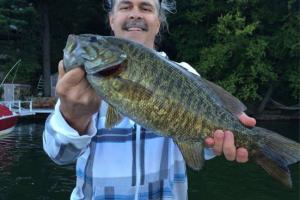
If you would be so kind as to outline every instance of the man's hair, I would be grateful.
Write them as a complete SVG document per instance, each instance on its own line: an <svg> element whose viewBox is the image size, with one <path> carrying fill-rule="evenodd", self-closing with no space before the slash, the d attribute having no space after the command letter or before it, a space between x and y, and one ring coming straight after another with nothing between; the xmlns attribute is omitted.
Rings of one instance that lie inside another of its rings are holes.
<svg viewBox="0 0 300 200"><path fill-rule="evenodd" d="M167 32L169 31L168 27L167 16L168 13L175 13L176 11L176 1L174 0L156 0L154 1L158 1L159 5L158 6L159 15L160 23L161 23L160 30L157 36L156 37L156 43L160 43L161 37L162 32L167 31ZM116 1L117 0L104 0L104 9L110 14L113 10L114 5Z"/></svg>

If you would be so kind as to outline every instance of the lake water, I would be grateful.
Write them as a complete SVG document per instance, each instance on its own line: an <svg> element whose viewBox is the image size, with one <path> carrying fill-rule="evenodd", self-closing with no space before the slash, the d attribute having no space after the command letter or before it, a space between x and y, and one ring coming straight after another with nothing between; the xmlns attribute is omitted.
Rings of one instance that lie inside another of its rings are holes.
<svg viewBox="0 0 300 200"><path fill-rule="evenodd" d="M42 148L42 139L43 123L37 124L24 123L17 126L13 133L5 137L0 138L0 200L60 200L69 199L70 194L75 184L75 169L74 165L64 166L59 166L54 163L47 157ZM300 200L299 191L299 164L295 164L290 166L294 185L293 189L287 189L276 182L271 178L259 167L253 163L242 164L226 161L223 157L219 157L206 162L204 169L200 172L188 171L189 179L189 199L192 200L255 200ZM293 121L289 122L283 121L276 121L274 122L262 122L257 125L274 130L295 140L299 141L299 121Z"/></svg>

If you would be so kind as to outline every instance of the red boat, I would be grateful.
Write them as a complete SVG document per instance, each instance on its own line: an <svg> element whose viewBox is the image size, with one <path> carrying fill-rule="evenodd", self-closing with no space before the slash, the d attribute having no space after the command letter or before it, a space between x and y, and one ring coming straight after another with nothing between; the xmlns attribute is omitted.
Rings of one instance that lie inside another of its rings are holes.
<svg viewBox="0 0 300 200"><path fill-rule="evenodd" d="M16 115L7 107L1 104L0 105L0 136L12 132L17 122L17 115Z"/></svg>

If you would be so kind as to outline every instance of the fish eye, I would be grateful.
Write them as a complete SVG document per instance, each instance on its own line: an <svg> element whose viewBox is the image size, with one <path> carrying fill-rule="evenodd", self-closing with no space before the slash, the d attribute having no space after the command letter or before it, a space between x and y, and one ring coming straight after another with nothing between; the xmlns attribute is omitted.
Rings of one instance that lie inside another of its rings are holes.
<svg viewBox="0 0 300 200"><path fill-rule="evenodd" d="M90 42L97 42L97 38L95 36L91 36L93 37L90 37Z"/></svg>

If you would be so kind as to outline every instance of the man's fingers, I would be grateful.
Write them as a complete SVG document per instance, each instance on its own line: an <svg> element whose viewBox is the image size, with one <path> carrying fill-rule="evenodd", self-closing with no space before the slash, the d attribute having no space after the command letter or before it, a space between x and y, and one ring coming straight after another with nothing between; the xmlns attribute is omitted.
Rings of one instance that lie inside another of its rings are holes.
<svg viewBox="0 0 300 200"><path fill-rule="evenodd" d="M209 137L205 139L205 143L207 147L213 147L214 143L214 139L210 137Z"/></svg>
<svg viewBox="0 0 300 200"><path fill-rule="evenodd" d="M85 78L85 71L79 66L67 72L65 72L63 64L63 63L62 59L59 63L58 68L59 73L58 80L56 87L56 92L59 96L63 96L67 94L71 98L77 99L80 95L82 91L83 92L87 90L91 90L90 86L86 79ZM70 90L71 88L75 88L78 87L76 90L77 90L77 92L69 94L68 94Z"/></svg>
<svg viewBox="0 0 300 200"><path fill-rule="evenodd" d="M58 80L59 80L64 76L65 72L63 64L63 60L60 60L59 64L58 65Z"/></svg>
<svg viewBox="0 0 300 200"><path fill-rule="evenodd" d="M240 147L242 148L238 148L237 151L236 155L237 154L236 158L237 162L242 163L244 163L248 161L248 153L247 149Z"/></svg>
<svg viewBox="0 0 300 200"><path fill-rule="evenodd" d="M83 81L87 83L87 81L85 79L85 72L82 68L78 67L76 68L75 68L69 71L64 75L64 79L68 80L64 82L66 82L66 84L70 84L70 86L74 86L78 84ZM88 85L85 86L88 87Z"/></svg>
<svg viewBox="0 0 300 200"><path fill-rule="evenodd" d="M242 114L238 116L238 117L241 122L242 123L246 126L251 127L255 126L256 122L256 120L254 118L250 117L246 114L243 112L244 113L240 113Z"/></svg>
<svg viewBox="0 0 300 200"><path fill-rule="evenodd" d="M78 83L83 79L85 75L85 71L79 66L75 67L67 73L64 68L63 61L64 60L60 60L58 67L58 73L59 71L58 79L59 81L62 77L67 76L65 79L67 79L73 83L71 84L75 84Z"/></svg>
<svg viewBox="0 0 300 200"><path fill-rule="evenodd" d="M206 142L207 147L213 147L213 150L216 155L220 155L224 153L225 158L230 161L234 161L235 160L240 163L244 163L248 161L248 152L246 148L241 147L237 149L236 148L234 140L234 136L232 132L230 131L216 130L213 135L213 138L209 137L205 139L205 144Z"/></svg>
<svg viewBox="0 0 300 200"><path fill-rule="evenodd" d="M213 149L215 154L217 155L221 155L223 148L224 132L221 130L216 130L214 133L214 144Z"/></svg>
<svg viewBox="0 0 300 200"><path fill-rule="evenodd" d="M224 135L223 152L225 157L226 157L227 160L232 161L236 159L236 148L234 142L234 137L232 132L230 131L226 131L225 130Z"/></svg>

